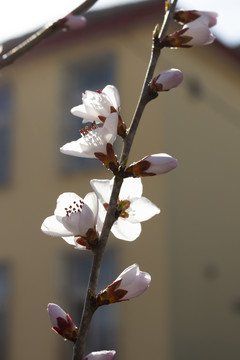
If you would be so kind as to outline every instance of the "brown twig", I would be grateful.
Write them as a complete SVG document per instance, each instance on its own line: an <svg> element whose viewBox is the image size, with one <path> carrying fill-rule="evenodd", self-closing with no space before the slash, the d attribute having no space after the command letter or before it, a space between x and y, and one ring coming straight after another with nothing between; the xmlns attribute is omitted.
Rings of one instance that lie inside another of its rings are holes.
<svg viewBox="0 0 240 360"><path fill-rule="evenodd" d="M91 271L88 288L86 296L84 308L79 328L79 336L74 347L73 360L82 360L84 356L85 345L88 328L93 315L96 309L96 305L92 301L92 294L96 292L101 263L104 253L110 231L115 219L114 215L116 210L116 206L123 179L121 172L115 177L112 193L105 220L98 246L94 254L93 265ZM152 94L149 90L148 84L152 78L161 50L161 40L165 37L170 20L171 20L176 6L177 0L172 0L170 7L166 13L160 33L158 37L158 41L154 42L152 49L151 57L142 89L142 90L128 134L125 140L124 146L120 161L123 167L124 167L127 161L134 137L144 109L148 102L152 100L156 95Z"/></svg>
<svg viewBox="0 0 240 360"><path fill-rule="evenodd" d="M0 69L6 66L11 64L18 58L27 52L49 36L62 29L62 22L63 18L54 22L43 27L21 43L6 53L1 56L0 63ZM99 0L86 0L85 2L73 10L71 14L75 15L79 15L85 12L95 4Z"/></svg>

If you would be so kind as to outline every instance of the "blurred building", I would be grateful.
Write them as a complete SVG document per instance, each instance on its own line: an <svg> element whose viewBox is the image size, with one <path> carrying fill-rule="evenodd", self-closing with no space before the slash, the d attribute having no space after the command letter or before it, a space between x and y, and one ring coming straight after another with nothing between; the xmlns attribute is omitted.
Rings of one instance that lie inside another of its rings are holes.
<svg viewBox="0 0 240 360"><path fill-rule="evenodd" d="M136 262L152 275L152 285L145 294L131 301L99 309L94 317L89 337L89 351L105 349L118 349L118 359L207 360L238 360L240 356L240 242L239 234L240 176L240 108L239 55L216 42L209 47L174 50L164 49L155 73L171 67L182 69L184 76L183 84L172 91L160 94L158 98L147 105L128 162L136 161L147 154L165 152L179 159L179 167L171 173L162 176L144 179L144 194L161 208L161 214L142 224L143 230L139 239L130 243L110 237L100 279L99 290L106 286L126 267ZM57 34L45 41L1 72L0 93L0 201L1 234L0 255L0 360L51 359L71 359L71 346L51 331L46 309L47 302L55 302L68 311L77 324L84 297L91 257L87 252L78 252L61 239L48 237L40 232L41 222L54 211L57 197L63 192L72 191L83 197L91 190L89 182L92 178L112 178L98 161L73 158L59 153L59 147L79 136L78 131L81 127L81 120L70 114L70 108L81 103L81 93L87 89L96 90L108 84L116 84L120 93L123 120L129 125L137 102L150 54L152 29L162 20L162 4L158 1L147 1L141 3L90 13L88 25L82 30Z"/></svg>

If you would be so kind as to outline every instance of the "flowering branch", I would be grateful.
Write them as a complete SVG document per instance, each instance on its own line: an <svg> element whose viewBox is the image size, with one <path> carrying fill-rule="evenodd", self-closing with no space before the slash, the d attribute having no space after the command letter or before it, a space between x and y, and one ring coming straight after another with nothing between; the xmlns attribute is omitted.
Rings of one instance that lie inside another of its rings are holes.
<svg viewBox="0 0 240 360"><path fill-rule="evenodd" d="M148 84L152 78L161 50L161 40L165 37L169 23L172 18L176 6L177 0L173 0L166 13L160 34L158 30L155 29L154 36L159 38L157 42L154 37L154 41L150 60L146 75L139 100L128 134L124 140L124 146L120 161L122 166L122 170L115 177L111 196L105 220L97 248L94 251L94 257L86 296L85 303L79 328L79 335L74 347L73 360L79 360L83 359L86 339L88 328L92 317L97 307L92 295L96 293L97 284L100 270L101 263L111 228L116 219L115 216L116 207L118 198L123 181L124 174L124 170L134 137L144 109L148 102L155 98L157 94L149 90Z"/></svg>
<svg viewBox="0 0 240 360"><path fill-rule="evenodd" d="M162 46L161 42L166 35L169 24L173 16L176 6L177 0L173 0L165 14L160 33L158 25L156 27L153 34L153 43L150 61L148 67L146 75L137 107L129 129L128 135L125 140L123 151L121 157L121 165L125 166L127 161L130 150L142 115L146 105L149 102L157 96L157 93L151 92L148 86L153 76L156 65L161 52Z"/></svg>
<svg viewBox="0 0 240 360"><path fill-rule="evenodd" d="M129 154L140 120L146 105L158 96L158 92L167 91L179 85L184 77L179 69L167 69L157 76L153 77L157 62L161 53L162 48L190 47L194 45L205 45L211 43L214 38L209 28L215 25L217 14L212 12L185 11L175 12L177 0L165 0L165 15L161 31L158 24L154 29L151 55L138 104L130 126L128 130L120 115L120 99L118 91L113 85L107 85L104 89L96 91L86 91L82 96L83 103L70 111L75 115L83 118L83 122L93 122L80 131L81 138L66 144L60 148L61 152L68 155L89 158L95 158L101 161L115 176L112 180L101 180L93 179L89 182L94 191L83 198L74 193L62 193L57 200L57 205L53 215L46 218L43 223L41 228L44 233L53 236L61 236L65 241L79 249L87 249L93 252L93 262L80 325L78 330L69 316L57 304L49 304L48 309L51 322L55 331L66 339L74 342L73 360L86 360L94 358L100 360L111 360L115 353L114 351L102 351L89 354L84 358L85 343L90 322L95 311L100 306L131 299L143 293L149 286L151 279L149 274L141 271L136 263L120 273L119 277L98 294L96 293L101 264L110 231L118 238L127 241L133 241L141 234L141 222L149 219L160 212L159 208L148 199L142 196L142 188L141 177L163 174L172 170L177 166L177 160L167 154L163 153L148 155L126 168ZM117 135L121 136L124 142L120 161L118 161L113 145ZM182 29L167 35L168 25L174 14L174 20L183 25ZM70 15L57 22L59 26L65 27Z"/></svg>
<svg viewBox="0 0 240 360"><path fill-rule="evenodd" d="M72 15L79 15L83 13L93 6L98 0L85 0L85 2L76 8L68 15L56 21L45 26L36 32L24 41L6 53L1 56L0 63L0 69L14 62L18 58L27 52L42 41L53 34L59 30L66 28L65 25L68 19L67 16Z"/></svg>

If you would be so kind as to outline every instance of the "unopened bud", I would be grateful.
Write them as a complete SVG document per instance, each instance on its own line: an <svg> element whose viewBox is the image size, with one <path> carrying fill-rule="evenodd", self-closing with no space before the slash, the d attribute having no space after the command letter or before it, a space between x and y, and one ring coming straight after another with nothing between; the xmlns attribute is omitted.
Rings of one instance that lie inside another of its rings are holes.
<svg viewBox="0 0 240 360"><path fill-rule="evenodd" d="M195 46L201 46L210 44L214 41L215 37L213 35L209 30L208 23L205 17L200 17L195 20L184 25L182 29L171 34L166 36L162 43L164 46L172 48L188 47Z"/></svg>
<svg viewBox="0 0 240 360"><path fill-rule="evenodd" d="M78 15L74 15L70 14L65 18L67 19L66 24L67 27L72 30L79 29L85 26L87 22L86 18L82 16Z"/></svg>
<svg viewBox="0 0 240 360"><path fill-rule="evenodd" d="M217 16L219 15L215 12L202 11L192 10L184 11L186 10L179 10L175 12L174 16L174 20L180 23L181 24L185 24L193 21L199 18L199 17L203 18L203 16L206 20L208 24L208 27L212 27L212 26L216 25L217 21Z"/></svg>
<svg viewBox="0 0 240 360"><path fill-rule="evenodd" d="M76 30L81 28L85 26L87 22L86 18L82 16L70 14L65 17L58 20L58 26L64 30Z"/></svg>
<svg viewBox="0 0 240 360"><path fill-rule="evenodd" d="M92 352L85 357L84 358L83 360L112 360L116 353L117 352L113 350L109 351L103 350L105 351L100 351Z"/></svg>
<svg viewBox="0 0 240 360"><path fill-rule="evenodd" d="M169 155L164 153L159 153L161 154L156 154L150 155L145 157L139 161L129 166L125 171L127 177L131 176L136 177L142 177L158 175L166 173L172 170L177 167L177 160Z"/></svg>
<svg viewBox="0 0 240 360"><path fill-rule="evenodd" d="M56 304L52 303L48 303L47 309L49 316L51 322L53 326L52 328L53 330L64 338L71 341L75 342L77 340L78 334L78 330L76 326L73 322L70 316L60 307Z"/></svg>
<svg viewBox="0 0 240 360"><path fill-rule="evenodd" d="M156 92L161 91L167 91L178 86L182 81L183 79L183 74L180 70L172 68L172 69L167 70L163 71L159 76L154 77L149 86L151 90Z"/></svg>
<svg viewBox="0 0 240 360"><path fill-rule="evenodd" d="M139 270L139 265L135 264L130 266L123 271L113 283L109 285L106 289L100 292L97 296L97 301L98 305L105 305L117 302L125 301L138 296L145 292L149 286L151 281L151 276L147 273Z"/></svg>

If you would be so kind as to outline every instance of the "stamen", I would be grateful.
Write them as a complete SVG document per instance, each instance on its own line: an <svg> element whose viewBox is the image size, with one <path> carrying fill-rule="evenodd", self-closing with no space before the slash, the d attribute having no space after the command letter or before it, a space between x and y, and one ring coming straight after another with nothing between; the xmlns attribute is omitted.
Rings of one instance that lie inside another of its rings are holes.
<svg viewBox="0 0 240 360"><path fill-rule="evenodd" d="M95 129L97 128L96 122L95 121L90 125L92 126L87 127L89 126L85 126L85 128L80 130L79 129L79 133L82 135L80 136L85 136L89 134L89 132L90 132Z"/></svg>
<svg viewBox="0 0 240 360"><path fill-rule="evenodd" d="M72 214L81 213L82 208L84 204L84 201L80 199L79 198L79 203L76 202L78 201L73 201L74 207L71 205L67 208L67 207L65 208L66 214L66 216L70 216Z"/></svg>

